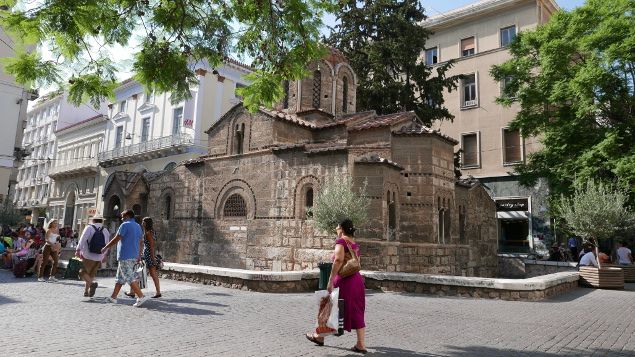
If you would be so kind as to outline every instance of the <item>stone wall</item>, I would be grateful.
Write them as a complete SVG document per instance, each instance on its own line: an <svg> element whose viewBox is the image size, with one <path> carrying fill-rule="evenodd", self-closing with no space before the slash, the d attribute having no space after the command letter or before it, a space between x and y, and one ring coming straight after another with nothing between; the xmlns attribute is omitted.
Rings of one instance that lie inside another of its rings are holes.
<svg viewBox="0 0 635 357"><path fill-rule="evenodd" d="M526 277L525 266L524 262L525 258L524 256L509 254L498 254L498 277L503 278L508 278L521 279Z"/></svg>
<svg viewBox="0 0 635 357"><path fill-rule="evenodd" d="M525 272L525 277L528 278L561 272L570 271L577 271L577 263L573 262L566 262L544 261L528 260L524 260Z"/></svg>

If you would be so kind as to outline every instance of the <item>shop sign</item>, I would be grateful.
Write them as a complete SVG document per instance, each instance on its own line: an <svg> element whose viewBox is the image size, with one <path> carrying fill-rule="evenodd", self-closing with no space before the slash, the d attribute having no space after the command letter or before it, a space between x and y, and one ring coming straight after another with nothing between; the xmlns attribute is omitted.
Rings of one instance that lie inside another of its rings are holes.
<svg viewBox="0 0 635 357"><path fill-rule="evenodd" d="M528 198L519 198L517 199L506 199L496 200L496 207L498 212L517 211L529 211Z"/></svg>
<svg viewBox="0 0 635 357"><path fill-rule="evenodd" d="M88 216L95 216L97 211L97 209L93 207L88 209Z"/></svg>

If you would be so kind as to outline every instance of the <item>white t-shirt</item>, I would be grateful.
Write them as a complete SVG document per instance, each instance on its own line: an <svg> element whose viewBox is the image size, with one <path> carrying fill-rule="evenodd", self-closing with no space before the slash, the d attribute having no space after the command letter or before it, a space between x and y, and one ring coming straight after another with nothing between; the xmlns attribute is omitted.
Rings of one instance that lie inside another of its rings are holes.
<svg viewBox="0 0 635 357"><path fill-rule="evenodd" d="M598 264L594 254L592 253L594 252L589 252L585 254L580 261L580 266L593 266L598 267Z"/></svg>
<svg viewBox="0 0 635 357"><path fill-rule="evenodd" d="M629 254L632 254L630 249L626 247L621 247L617 249L617 254L619 258L618 263L621 264L631 264L631 262L629 258Z"/></svg>
<svg viewBox="0 0 635 357"><path fill-rule="evenodd" d="M59 234L57 234L51 233L48 238L48 242L51 244L52 244L56 243L57 239L59 236Z"/></svg>

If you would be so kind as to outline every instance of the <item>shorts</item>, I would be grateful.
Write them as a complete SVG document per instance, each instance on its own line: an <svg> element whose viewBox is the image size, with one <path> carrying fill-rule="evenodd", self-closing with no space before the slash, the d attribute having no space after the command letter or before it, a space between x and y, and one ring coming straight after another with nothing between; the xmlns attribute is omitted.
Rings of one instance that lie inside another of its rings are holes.
<svg viewBox="0 0 635 357"><path fill-rule="evenodd" d="M89 278L94 278L101 264L101 262L100 261L96 261L84 258L82 261L82 267L80 270L80 274L86 273L91 277Z"/></svg>
<svg viewBox="0 0 635 357"><path fill-rule="evenodd" d="M129 284L138 281L139 277L134 268L136 264L136 259L129 260L122 260L118 262L118 267L115 278L116 283L122 285L127 283Z"/></svg>

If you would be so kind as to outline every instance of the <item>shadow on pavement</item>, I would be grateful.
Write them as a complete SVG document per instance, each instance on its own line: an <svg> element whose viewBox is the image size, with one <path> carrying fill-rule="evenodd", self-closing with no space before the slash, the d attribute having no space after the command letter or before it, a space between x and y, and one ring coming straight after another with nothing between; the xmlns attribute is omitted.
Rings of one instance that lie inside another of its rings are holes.
<svg viewBox="0 0 635 357"><path fill-rule="evenodd" d="M367 346L368 352L365 356L381 356L410 357L414 356L431 357L439 357L444 355L435 354L418 352L414 351L388 347L379 347ZM346 348L334 346L328 346L327 348L331 349L335 349L348 352L350 353L345 356L363 356L359 353L353 352L350 348ZM324 356L333 356L335 355L327 354ZM337 356L341 356L339 353Z"/></svg>
<svg viewBox="0 0 635 357"><path fill-rule="evenodd" d="M613 351L605 349L588 349L584 350L578 349L562 349L556 353L526 350L522 351L510 349L502 349L484 346L444 346L450 350L448 351L444 351L444 356L457 356L461 357L474 356L492 357L497 356L526 356L537 357L576 356L581 356L585 355L619 357L633 356L634 351Z"/></svg>
<svg viewBox="0 0 635 357"><path fill-rule="evenodd" d="M19 303L21 301L16 300L0 295L0 305L15 303Z"/></svg>
<svg viewBox="0 0 635 357"><path fill-rule="evenodd" d="M179 299L166 299L156 300L159 301L165 302L180 303L185 303L202 305L206 306L223 307L228 307L229 305L211 302L200 301L192 299L186 299L183 298Z"/></svg>
<svg viewBox="0 0 635 357"><path fill-rule="evenodd" d="M205 293L205 295L212 296L233 296L232 294L224 293L219 293L214 292L210 293Z"/></svg>
<svg viewBox="0 0 635 357"><path fill-rule="evenodd" d="M201 316L219 316L224 314L217 313L216 311L172 304L171 304L153 299L148 301L139 309L143 309L160 312L184 315ZM84 303L99 304L108 304L116 306L121 306L127 308L135 308L131 306L135 303L135 299L127 299L119 298L117 304L113 304L106 301L106 297L96 297L90 300L83 300Z"/></svg>

